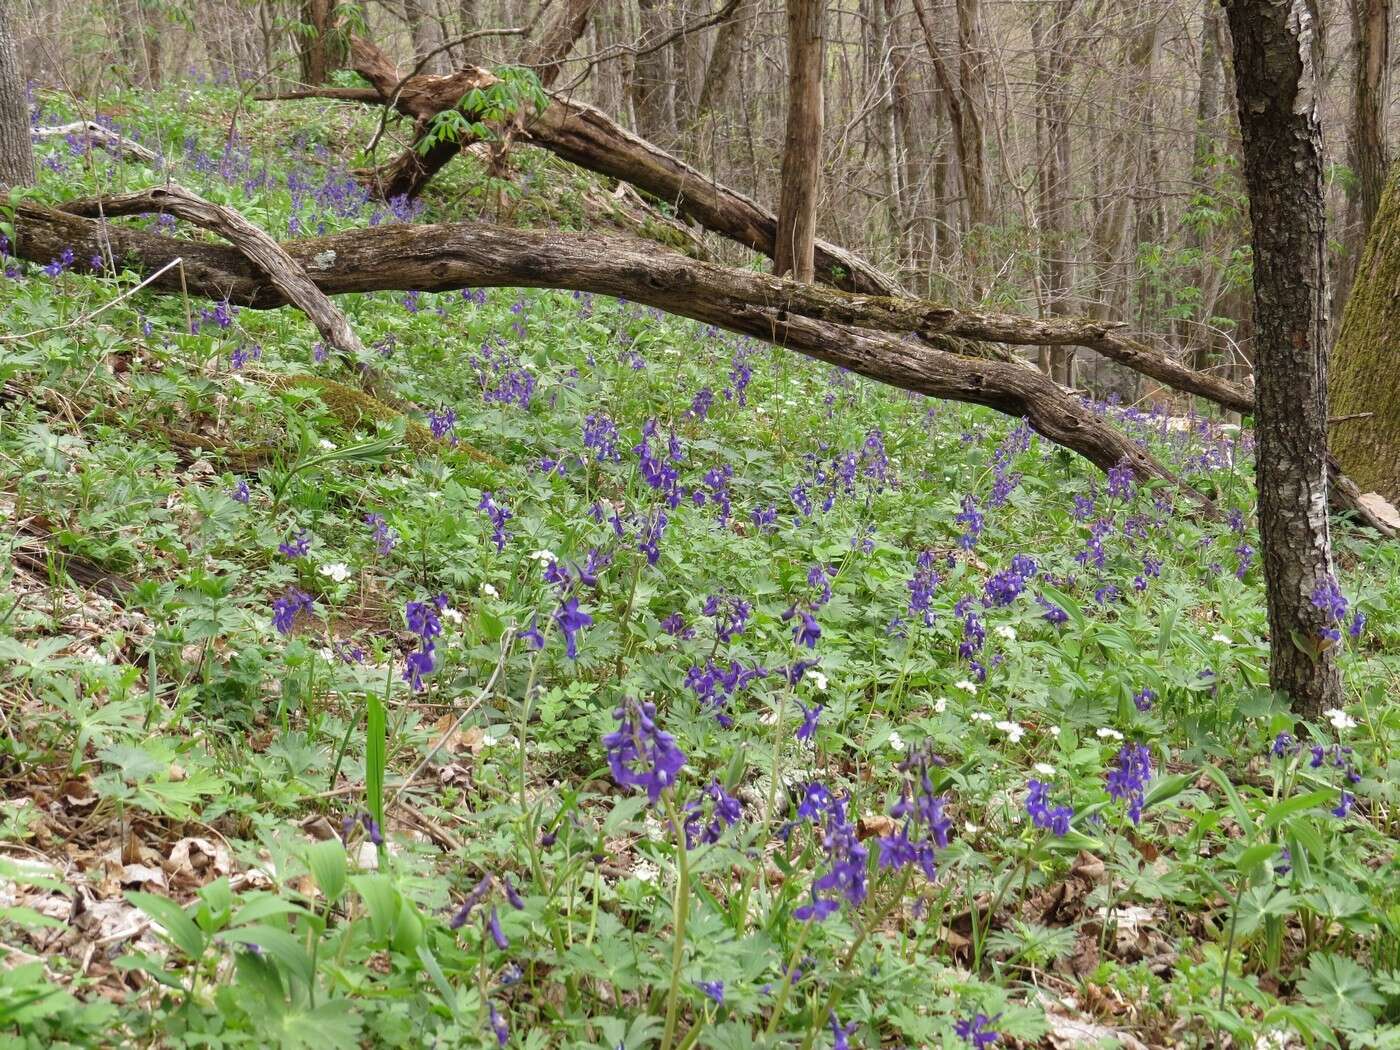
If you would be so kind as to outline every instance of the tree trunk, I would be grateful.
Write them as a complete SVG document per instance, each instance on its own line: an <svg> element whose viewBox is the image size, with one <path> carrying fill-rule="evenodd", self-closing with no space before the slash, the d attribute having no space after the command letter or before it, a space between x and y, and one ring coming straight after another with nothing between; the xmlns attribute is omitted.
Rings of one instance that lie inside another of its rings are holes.
<svg viewBox="0 0 1400 1050"><path fill-rule="evenodd" d="M564 61L578 40L582 38L587 29L590 16L595 5L595 0L564 0L554 17L537 40L527 45L522 60L524 64L534 69L542 85L547 88L554 86L562 71Z"/></svg>
<svg viewBox="0 0 1400 1050"><path fill-rule="evenodd" d="M673 49L670 45L651 50L646 49L664 38L671 28L666 0L638 0L641 52L635 55L632 86L637 131L643 137L665 148L673 144L678 128L675 103L675 74Z"/></svg>
<svg viewBox="0 0 1400 1050"><path fill-rule="evenodd" d="M417 68L426 56L436 51L443 43L441 29L434 16L432 3L422 0L404 0L404 13L409 27L413 48L413 68ZM440 74L448 71L446 52L439 52L422 64L420 72L431 74Z"/></svg>
<svg viewBox="0 0 1400 1050"><path fill-rule="evenodd" d="M1400 167L1396 170L1381 201L1345 310L1340 334L1331 357L1331 415L1374 414L1333 424L1330 445L1342 467L1362 488L1376 491L1393 503L1400 505L1400 358L1394 335L1400 328L1400 300L1394 292L1400 285Z"/></svg>
<svg viewBox="0 0 1400 1050"><path fill-rule="evenodd" d="M1270 680L1274 689L1286 695L1299 715L1315 719L1325 707L1340 705L1340 678L1335 649L1323 642L1323 630L1333 627L1310 599L1317 588L1334 579L1327 509L1327 290L1322 138L1319 111L1321 51L1320 30L1308 0L1227 0L1226 7L1232 32L1246 181L1252 223L1256 332L1256 463L1259 519L1271 646Z"/></svg>
<svg viewBox="0 0 1400 1050"><path fill-rule="evenodd" d="M1039 235L1044 302L1051 316L1069 315L1074 278L1070 239L1072 216L1069 196L1072 159L1068 107L1065 96L1071 59L1068 43L1069 23L1075 0L1053 0L1037 15L1032 27L1036 50ZM1049 348L1041 357L1041 365L1060 384L1071 387L1075 385L1074 352L1072 348Z"/></svg>
<svg viewBox="0 0 1400 1050"><path fill-rule="evenodd" d="M1197 194L1212 200L1216 193L1216 126L1220 117L1221 67L1218 0L1203 0L1199 74L1191 176ZM1185 332L1183 342L1186 347L1192 367L1199 370L1207 366L1211 344L1209 322L1215 297L1207 295L1206 289L1218 275L1207 261L1211 236L1209 224L1198 222L1190 229L1190 238L1200 260L1195 269L1194 277L1201 294L1195 325Z"/></svg>
<svg viewBox="0 0 1400 1050"><path fill-rule="evenodd" d="M0 190L12 187L31 186L36 179L27 102L10 21L13 7L12 0L0 0Z"/></svg>
<svg viewBox="0 0 1400 1050"><path fill-rule="evenodd" d="M307 34L300 37L299 59L302 82L312 86L326 83L331 72L344 64L345 52L341 34L332 25L333 0L305 0L301 9L301 22L309 28Z"/></svg>
<svg viewBox="0 0 1400 1050"><path fill-rule="evenodd" d="M1378 210L1384 189L1388 155L1385 119L1388 92L1390 0L1353 0L1353 11L1358 37L1353 117L1356 155L1356 169L1359 191L1361 235L1359 241L1363 243Z"/></svg>
<svg viewBox="0 0 1400 1050"><path fill-rule="evenodd" d="M732 72L734 57L742 44L754 0L742 0L730 16L720 24L702 85L696 115L698 122L711 113L722 109L732 81Z"/></svg>
<svg viewBox="0 0 1400 1050"><path fill-rule="evenodd" d="M959 73L955 81L950 65L939 44L932 19L923 0L913 0L913 5L931 61L952 132L952 144L962 189L964 232L986 223L990 212L985 159L985 140L981 118L985 98L981 82L980 40L978 0L959 0L957 5L959 52Z"/></svg>
<svg viewBox="0 0 1400 1050"><path fill-rule="evenodd" d="M788 80L787 113L773 271L779 276L791 273L798 282L809 283L814 280L814 254L816 235L816 212L822 161L823 103L822 78L825 0L787 0L788 50Z"/></svg>

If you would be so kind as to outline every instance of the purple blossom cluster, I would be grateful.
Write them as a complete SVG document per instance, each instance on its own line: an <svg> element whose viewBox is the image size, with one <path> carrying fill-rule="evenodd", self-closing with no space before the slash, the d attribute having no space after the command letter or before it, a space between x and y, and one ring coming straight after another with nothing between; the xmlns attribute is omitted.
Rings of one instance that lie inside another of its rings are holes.
<svg viewBox="0 0 1400 1050"><path fill-rule="evenodd" d="M806 797L798 812L799 819L815 821L824 813L825 819L823 843L828 871L813 882L810 902L795 909L792 915L800 921L823 921L839 909L843 898L851 907L858 907L868 895L866 882L868 850L861 844L857 829L846 815L846 800L833 797L821 784L809 785Z"/></svg>
<svg viewBox="0 0 1400 1050"><path fill-rule="evenodd" d="M1142 815L1146 787L1153 773L1150 753L1145 745L1125 743L1116 755L1113 767L1106 773L1106 789L1111 798L1128 804L1128 815L1135 825L1139 823Z"/></svg>
<svg viewBox="0 0 1400 1050"><path fill-rule="evenodd" d="M723 728L732 727L733 720L727 711L734 698L748 688L753 682L768 677L768 669L757 665L746 667L737 661L729 661L727 668L720 666L711 658L703 667L694 665L689 668L685 681L686 687L694 692L699 702L714 711L716 719Z"/></svg>
<svg viewBox="0 0 1400 1050"><path fill-rule="evenodd" d="M683 829L687 848L692 849L701 844L713 844L718 842L725 829L734 825L742 817L742 808L738 800L727 793L717 780L712 780L710 784L701 791L700 797L687 802L684 808Z"/></svg>
<svg viewBox="0 0 1400 1050"><path fill-rule="evenodd" d="M502 505L497 503L490 491L484 491L477 509L485 513L492 526L492 540L498 552L503 551L510 534L506 531L506 524L513 516L511 512Z"/></svg>
<svg viewBox="0 0 1400 1050"><path fill-rule="evenodd" d="M911 864L917 864L927 879L933 880L937 874L935 849L947 848L952 823L945 815L946 797L935 794L931 770L942 763L928 749L919 749L899 764L899 769L907 775L906 782L902 785L900 799L890 808L890 816L901 823L897 830L879 839L879 864L881 868L899 870Z"/></svg>
<svg viewBox="0 0 1400 1050"><path fill-rule="evenodd" d="M1058 837L1062 837L1068 833L1074 810L1069 806L1049 806L1049 785L1037 779L1029 779L1026 809L1035 827L1044 830L1049 830Z"/></svg>
<svg viewBox="0 0 1400 1050"><path fill-rule="evenodd" d="M422 691L424 687L423 677L436 669L436 638L442 634L442 628L438 613L449 606L446 594L440 594L428 602L412 601L407 603L405 609L405 621L410 632L417 637L418 648L409 652L405 659L405 667L402 677L414 692Z"/></svg>
<svg viewBox="0 0 1400 1050"><path fill-rule="evenodd" d="M685 764L686 757L670 734L659 728L656 722L656 708L651 702L641 703L628 699L614 711L614 718L619 724L615 731L602 737L613 779L621 786L645 790L652 805L656 804L664 791L674 786L680 771Z"/></svg>

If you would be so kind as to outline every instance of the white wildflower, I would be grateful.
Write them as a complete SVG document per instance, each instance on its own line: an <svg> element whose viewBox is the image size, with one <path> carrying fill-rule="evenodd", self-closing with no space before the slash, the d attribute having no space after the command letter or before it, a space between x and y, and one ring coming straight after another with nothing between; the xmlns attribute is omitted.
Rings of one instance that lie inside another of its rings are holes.
<svg viewBox="0 0 1400 1050"><path fill-rule="evenodd" d="M992 715L988 713L979 711L977 712L973 712L970 717L974 721L988 723L993 721Z"/></svg>
<svg viewBox="0 0 1400 1050"><path fill-rule="evenodd" d="M458 625L463 624L463 615L459 610L451 606L447 606L441 610L442 616L451 622Z"/></svg>
<svg viewBox="0 0 1400 1050"><path fill-rule="evenodd" d="M944 713L947 709L948 701L946 697L939 696L934 702L933 709L935 713L940 714Z"/></svg>
<svg viewBox="0 0 1400 1050"><path fill-rule="evenodd" d="M557 561L557 558L553 552L544 549L540 549L531 553L528 557L532 560L542 562L551 563Z"/></svg>
<svg viewBox="0 0 1400 1050"><path fill-rule="evenodd" d="M826 691L828 686L828 680L824 673L815 669L809 669L805 676L812 681L815 687L819 691Z"/></svg>
<svg viewBox="0 0 1400 1050"><path fill-rule="evenodd" d="M1100 727L1096 732L1097 736L1102 739L1109 739L1119 741L1123 740L1123 734L1115 729L1108 727Z"/></svg>
<svg viewBox="0 0 1400 1050"><path fill-rule="evenodd" d="M906 745L903 739L897 731L892 731L888 739L889 746L895 751L900 752L904 750Z"/></svg>
<svg viewBox="0 0 1400 1050"><path fill-rule="evenodd" d="M956 682L956 687L974 695L977 693L977 685L970 680L964 679Z"/></svg>
<svg viewBox="0 0 1400 1050"><path fill-rule="evenodd" d="M1018 723L1011 721L1003 720L995 723L995 728L1007 735L1010 743L1014 744L1020 741L1024 735L1025 731L1023 727Z"/></svg>
<svg viewBox="0 0 1400 1050"><path fill-rule="evenodd" d="M1212 641L1227 645L1232 645L1232 639L1228 636L1216 631L1212 636Z"/></svg>
<svg viewBox="0 0 1400 1050"><path fill-rule="evenodd" d="M491 583L483 583L481 587L482 593L491 598L499 598L500 596L498 591Z"/></svg>
<svg viewBox="0 0 1400 1050"><path fill-rule="evenodd" d="M1009 641L1015 641L1017 638L1017 633L1014 627L1007 625L1001 625L995 628L995 633L1000 637Z"/></svg>
<svg viewBox="0 0 1400 1050"><path fill-rule="evenodd" d="M644 859L639 859L633 868L632 874L637 880L648 883L654 882L659 874L659 868L653 863Z"/></svg>
<svg viewBox="0 0 1400 1050"><path fill-rule="evenodd" d="M335 450L337 446L333 442L323 438L319 440L319 447L323 450L328 451Z"/></svg>
<svg viewBox="0 0 1400 1050"><path fill-rule="evenodd" d="M1356 728L1357 724L1355 720L1343 710L1335 708L1328 709L1323 712L1327 717L1331 725L1338 730L1346 730Z"/></svg>
<svg viewBox="0 0 1400 1050"><path fill-rule="evenodd" d="M319 573L337 583L344 582L350 577L351 571L345 563L336 562L321 565L318 569Z"/></svg>
<svg viewBox="0 0 1400 1050"><path fill-rule="evenodd" d="M1039 762L1033 765L1033 770L1043 776L1048 777L1052 777L1056 775L1056 771L1055 767L1047 763Z"/></svg>
<svg viewBox="0 0 1400 1050"><path fill-rule="evenodd" d="M1062 728L1056 725L1048 727L1047 731L1051 736L1053 738L1059 738Z"/></svg>

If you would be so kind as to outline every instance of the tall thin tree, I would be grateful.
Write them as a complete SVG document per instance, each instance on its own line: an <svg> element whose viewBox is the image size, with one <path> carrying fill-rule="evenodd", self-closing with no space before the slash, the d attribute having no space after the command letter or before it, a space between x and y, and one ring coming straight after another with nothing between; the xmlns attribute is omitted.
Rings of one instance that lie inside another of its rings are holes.
<svg viewBox="0 0 1400 1050"><path fill-rule="evenodd" d="M1302 716L1313 717L1339 700L1340 678L1335 654L1323 632L1335 628L1328 618L1327 588L1335 587L1328 517L1327 480L1327 296L1322 134L1319 111L1321 44L1316 12L1309 0L1225 0L1234 52L1236 87L1252 227L1256 329L1255 350L1258 509L1271 647L1270 680Z"/></svg>
<svg viewBox="0 0 1400 1050"><path fill-rule="evenodd" d="M825 0L787 0L788 50L788 90L786 131L782 164L774 272L780 276L790 273L795 280L806 283L814 281L814 254L816 234L816 214L822 159L823 101L822 76Z"/></svg>
<svg viewBox="0 0 1400 1050"><path fill-rule="evenodd" d="M12 0L0 0L0 189L31 185L35 179L35 169L27 105L12 28Z"/></svg>

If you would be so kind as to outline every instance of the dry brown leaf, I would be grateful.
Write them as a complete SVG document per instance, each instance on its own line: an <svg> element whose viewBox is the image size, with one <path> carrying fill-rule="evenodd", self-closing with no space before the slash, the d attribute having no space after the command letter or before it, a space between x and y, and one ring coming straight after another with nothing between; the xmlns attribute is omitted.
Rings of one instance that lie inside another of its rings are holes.
<svg viewBox="0 0 1400 1050"><path fill-rule="evenodd" d="M898 822L892 817L881 814L860 817L858 823L858 839L862 841L875 836L890 836L895 834L899 828Z"/></svg>
<svg viewBox="0 0 1400 1050"><path fill-rule="evenodd" d="M449 713L441 717L433 726L435 735L431 747L435 749L456 752L466 750L475 755L482 750L485 734L484 730L478 725L452 730L457 719Z"/></svg>
<svg viewBox="0 0 1400 1050"><path fill-rule="evenodd" d="M1126 1050L1149 1050L1146 1044L1129 1032L1112 1028L1087 1018L1070 1016L1056 1011L1046 1010L1046 1020L1049 1027L1048 1038L1056 1050L1078 1050L1100 1046L1111 1040Z"/></svg>

